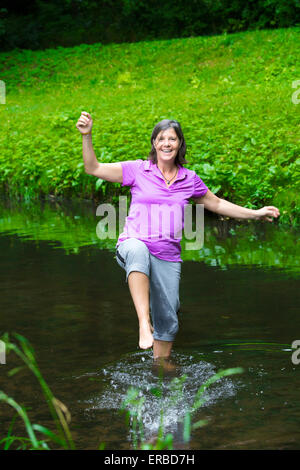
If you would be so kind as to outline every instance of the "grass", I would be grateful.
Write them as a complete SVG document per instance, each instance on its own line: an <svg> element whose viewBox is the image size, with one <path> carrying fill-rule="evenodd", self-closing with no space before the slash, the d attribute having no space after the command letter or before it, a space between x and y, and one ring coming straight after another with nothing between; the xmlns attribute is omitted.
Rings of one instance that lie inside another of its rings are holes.
<svg viewBox="0 0 300 470"><path fill-rule="evenodd" d="M0 185L7 194L29 199L52 194L56 196L93 198L99 200L108 199L129 192L118 184L105 183L100 186L96 178L84 174L81 150L81 138L75 125L82 110L90 112L94 120L93 140L96 153L100 160L108 162L148 157L150 147L150 136L155 123L164 118L175 118L181 123L188 146L188 168L195 170L213 192L235 203L254 208L269 204L276 205L281 211L280 223L298 226L300 209L299 194L299 105L292 103L292 83L300 78L298 43L299 28L295 28L237 33L228 35L109 45L83 45L71 48L59 48L42 51L17 50L0 54L0 79L6 83L6 103L0 106L2 129L0 140Z"/></svg>
<svg viewBox="0 0 300 470"><path fill-rule="evenodd" d="M34 351L27 339L18 334L13 334L18 344L11 342L9 336L6 332L2 339L6 346L7 353L12 351L23 361L24 365L13 369L9 371L9 376L13 376L25 366L34 374L40 385L45 399L47 403L56 431L56 433L40 425L32 423L24 407L20 405L12 398L0 390L0 400L13 408L19 417L23 420L28 438L23 438L16 437L11 434L12 426L10 428L7 436L0 441L3 445L4 450L8 450L13 443L21 441L23 447L33 450L51 450L46 440L37 438L36 433L37 432L47 439L53 442L61 448L71 450L75 449L74 443L69 429L70 415L68 410L64 404L54 396L41 373L36 360Z"/></svg>

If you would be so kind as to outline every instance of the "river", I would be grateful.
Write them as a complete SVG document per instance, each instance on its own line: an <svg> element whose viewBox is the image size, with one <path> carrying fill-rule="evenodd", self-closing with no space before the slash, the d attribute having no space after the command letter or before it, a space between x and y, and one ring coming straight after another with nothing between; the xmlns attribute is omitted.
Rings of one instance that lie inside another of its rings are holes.
<svg viewBox="0 0 300 470"><path fill-rule="evenodd" d="M151 442L157 433L163 408L164 430L173 433L175 449L300 449L300 402L299 398L300 366L292 362L292 342L300 338L299 295L299 233L278 225L248 221L217 220L206 214L204 246L198 251L184 252L180 291L180 329L174 347L172 360L175 367L162 381L154 367L151 352L138 350L137 319L125 279L125 274L114 258L115 240L99 240L96 234L96 206L90 201L73 202L52 200L27 204L2 199L0 226L1 280L1 332L16 332L27 338L33 346L40 369L55 396L68 407L72 418L70 427L77 449L95 449L103 442L107 449L132 449L132 433L119 410L130 386L136 387L144 398L141 417L145 440ZM9 378L7 372L20 363L9 353L4 364L0 364L0 389L28 407L32 421L51 428L51 418L35 377L26 368ZM242 367L243 373L221 379L207 389L205 402L193 417L193 421L206 420L206 425L193 431L189 442L183 442L182 418L192 404L199 387L219 369ZM1 429L0 440L5 436L13 415L12 410L2 402L0 416ZM180 398L172 399L172 379L185 377ZM15 434L26 436L20 420L15 423ZM161 386L164 393L153 394Z"/></svg>

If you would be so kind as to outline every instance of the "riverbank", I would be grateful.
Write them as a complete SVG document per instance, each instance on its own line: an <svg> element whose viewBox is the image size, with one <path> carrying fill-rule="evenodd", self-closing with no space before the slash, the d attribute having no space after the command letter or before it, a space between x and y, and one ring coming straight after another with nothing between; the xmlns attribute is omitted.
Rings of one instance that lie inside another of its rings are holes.
<svg viewBox="0 0 300 470"><path fill-rule="evenodd" d="M81 148L81 138L75 126L82 109L90 112L94 120L93 139L96 154L100 161L109 162L142 158L146 159L150 149L150 136L155 123L166 117L176 119L181 123L188 146L187 156L188 168L193 169L216 194L237 204L253 208L269 204L276 205L281 211L280 224L300 225L299 156L299 106L292 85L300 76L297 46L299 27L269 31L257 31L210 37L201 37L103 46L98 44L38 51L18 50L0 54L0 78L6 84L6 103L0 106L2 129L0 140L0 189L7 195L27 200L51 195L69 198L87 198L99 201L110 200L128 192L118 184L103 182L84 173Z"/></svg>

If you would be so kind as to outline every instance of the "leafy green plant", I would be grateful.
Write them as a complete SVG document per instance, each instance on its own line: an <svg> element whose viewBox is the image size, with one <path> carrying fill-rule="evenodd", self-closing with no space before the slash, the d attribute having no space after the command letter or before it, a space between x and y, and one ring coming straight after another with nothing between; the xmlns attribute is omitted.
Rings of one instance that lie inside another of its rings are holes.
<svg viewBox="0 0 300 470"><path fill-rule="evenodd" d="M175 118L181 123L187 143L187 167L197 173L214 193L237 204L255 208L265 205L278 205L281 213L279 224L297 227L300 223L299 176L298 105L292 103L292 82L299 77L299 66L297 61L298 27L280 30L252 31L241 33L127 44L97 44L37 51L16 50L9 53L0 53L0 78L6 83L7 97L5 105L1 105L0 112L5 113L0 139L0 188L2 192L28 201L47 196L101 200L110 200L129 191L119 185L100 181L84 172L81 139L75 125L83 109L89 111L94 119L93 140L96 155L100 161L109 162L146 158L150 150L150 136L155 123L164 118Z"/></svg>
<svg viewBox="0 0 300 470"><path fill-rule="evenodd" d="M0 9L0 45L2 50L9 50L20 47L28 49L37 49L46 47L67 46L84 43L103 42L103 43L140 41L165 38L218 34L225 32L236 32L248 29L255 29L291 26L297 24L297 14L299 6L296 0L257 0L248 4L241 0L217 2L210 0L179 0L175 3L171 0L166 0L158 4L156 0L121 0L115 1L101 0L94 2L83 0L76 2L65 0L58 2L37 2L33 9L29 4L20 15L8 3L4 9ZM224 47L230 47L234 40L228 39L223 42ZM41 72L41 68L36 66L37 72ZM89 44L84 44L87 50Z"/></svg>
<svg viewBox="0 0 300 470"><path fill-rule="evenodd" d="M184 417L184 427L183 436L184 442L189 442L191 435L191 431L203 426L208 422L204 420L200 420L192 424L192 416L205 402L207 398L204 395L204 393L209 386L216 382L224 377L230 376L235 374L239 374L243 372L243 368L237 368L232 368L220 371L215 374L206 381L198 390L194 399L194 402L190 409L186 413Z"/></svg>
<svg viewBox="0 0 300 470"><path fill-rule="evenodd" d="M20 346L10 341L9 335L6 333L2 338L6 346L6 351L8 355L12 350L23 361L26 367L28 367L38 380L47 403L54 423L56 428L56 433L40 425L31 423L25 408L17 403L13 398L9 397L2 391L0 391L0 400L13 407L24 423L29 440L21 439L23 445L27 443L29 449L42 450L49 450L49 446L45 440L38 440L36 436L36 432L40 433L53 443L65 449L75 449L74 444L69 427L70 418L70 414L66 406L54 396L51 390L47 384L40 371L35 358L34 350L26 338L16 333L12 336L19 342ZM11 427L6 438L1 440L4 445L5 450L15 441L20 439L11 436ZM17 367L9 372L10 377L15 374L23 367Z"/></svg>

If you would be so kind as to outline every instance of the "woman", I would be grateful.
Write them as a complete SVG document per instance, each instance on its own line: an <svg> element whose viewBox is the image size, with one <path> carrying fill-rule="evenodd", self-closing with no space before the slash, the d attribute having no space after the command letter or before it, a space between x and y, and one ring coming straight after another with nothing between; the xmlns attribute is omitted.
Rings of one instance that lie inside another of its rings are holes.
<svg viewBox="0 0 300 470"><path fill-rule="evenodd" d="M186 162L185 158L186 146L183 134L179 122L172 120L163 120L155 126L151 138L152 148L147 161L139 160L111 163L98 162L93 149L91 132L93 123L90 113L82 112L76 126L83 138L83 157L86 172L101 179L131 187L132 201L124 229L118 240L116 253L118 263L126 272L126 278L139 320L139 346L143 349L153 348L154 358L169 358L173 342L178 330L179 286L181 267L180 248L180 237L174 236L183 224L183 207L192 199L209 210L218 214L240 219L250 219L271 221L280 215L277 207L267 206L257 210L248 209L231 203L214 195L207 187L195 172L187 169L183 166ZM170 206L177 209L178 218L175 213L172 223L170 221ZM150 311L153 325L150 320Z"/></svg>

